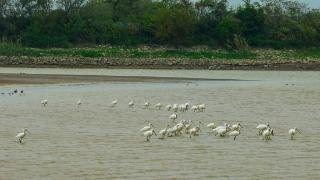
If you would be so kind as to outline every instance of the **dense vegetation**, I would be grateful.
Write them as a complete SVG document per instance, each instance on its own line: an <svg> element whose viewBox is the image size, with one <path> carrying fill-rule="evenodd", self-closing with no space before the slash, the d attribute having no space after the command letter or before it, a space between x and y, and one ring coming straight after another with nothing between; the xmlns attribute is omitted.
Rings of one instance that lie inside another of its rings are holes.
<svg viewBox="0 0 320 180"><path fill-rule="evenodd" d="M0 0L0 36L2 42L11 42L30 47L64 47L102 45L108 44L129 46L144 45L154 46L161 45L176 47L204 45L217 48L236 49L244 49L250 46L255 47L289 48L316 47L320 46L320 9L310 9L305 5L295 1L283 0L263 0L253 3L249 0L245 0L243 5L235 9L229 8L227 0L199 0L195 2L188 0ZM150 54L144 54L140 52L131 52L136 56L150 56ZM214 56L217 54L204 53L195 56ZM115 49L100 50L96 52L111 52ZM158 52L160 57L167 53L180 54L174 51L162 54ZM53 50L47 53L62 53ZM95 53L91 56L99 56L99 53ZM15 48L23 52L23 48ZM34 50L28 53L38 53ZM3 44L1 50L6 49Z"/></svg>

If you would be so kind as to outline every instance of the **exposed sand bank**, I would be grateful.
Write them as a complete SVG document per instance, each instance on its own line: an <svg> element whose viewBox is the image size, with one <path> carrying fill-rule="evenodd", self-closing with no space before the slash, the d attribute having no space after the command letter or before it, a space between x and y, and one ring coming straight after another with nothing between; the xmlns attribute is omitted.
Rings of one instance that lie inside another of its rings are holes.
<svg viewBox="0 0 320 180"><path fill-rule="evenodd" d="M195 78L187 78L165 77L141 76L116 76L94 75L66 75L56 74L58 75L52 74L27 74L23 73L17 74L4 73L0 73L0 86L18 84L53 84L76 83L87 83L110 82L166 82L178 82L201 81L243 81L238 79L217 79Z"/></svg>

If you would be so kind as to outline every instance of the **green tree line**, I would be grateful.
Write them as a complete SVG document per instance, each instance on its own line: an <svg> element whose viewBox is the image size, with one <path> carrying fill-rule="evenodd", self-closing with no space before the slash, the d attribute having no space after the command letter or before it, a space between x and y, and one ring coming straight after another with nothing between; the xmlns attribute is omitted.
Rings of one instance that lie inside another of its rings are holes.
<svg viewBox="0 0 320 180"><path fill-rule="evenodd" d="M206 45L212 47L232 49L240 49L250 47L293 48L320 46L320 9L312 9L301 3L289 0L262 0L255 2L244 0L244 4L236 8L230 8L227 0L199 0L195 2L188 0L0 0L0 38L5 42L21 43L25 46L34 47L63 47L93 45L102 45L106 44L131 46L140 45L162 45L178 47L187 46Z"/></svg>

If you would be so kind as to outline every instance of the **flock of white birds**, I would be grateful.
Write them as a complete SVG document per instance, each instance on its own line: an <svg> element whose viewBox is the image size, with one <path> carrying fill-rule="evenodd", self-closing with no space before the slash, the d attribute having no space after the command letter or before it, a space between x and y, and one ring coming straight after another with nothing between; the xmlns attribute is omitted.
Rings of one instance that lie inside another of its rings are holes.
<svg viewBox="0 0 320 180"><path fill-rule="evenodd" d="M165 111L174 111L169 117L170 123L165 126L165 128L157 132L156 132L152 123L148 121L148 125L147 125L140 129L140 133L145 137L148 143L154 134L158 139L163 139L181 135L185 134L192 138L199 135L201 130L202 122L198 120L197 124L192 121L183 119L178 122L178 116L177 112L185 112L191 110L194 112L204 112L206 108L206 104L200 104L191 106L191 109L189 103L182 104L169 104L165 106ZM219 126L213 122L212 122L204 126L208 129L216 136L225 137L233 137L234 141L240 135L243 127L240 123L233 124L225 123ZM269 124L260 124L256 127L259 136L262 136L263 141L269 141L274 134L274 131ZM23 138L25 138L27 132L30 133L27 129L23 129L22 132L17 134L16 137L18 142L22 143ZM292 141L296 134L301 132L298 128L289 129L288 133ZM156 109L160 110L164 107L160 102L154 105ZM110 105L114 109L117 105L119 100L113 100ZM151 106L151 102L145 102L142 106L146 109ZM131 101L127 104L129 108L133 108L135 105L135 101ZM41 101L41 104L45 107L49 104L47 99ZM78 100L75 104L79 107L83 104L81 100Z"/></svg>

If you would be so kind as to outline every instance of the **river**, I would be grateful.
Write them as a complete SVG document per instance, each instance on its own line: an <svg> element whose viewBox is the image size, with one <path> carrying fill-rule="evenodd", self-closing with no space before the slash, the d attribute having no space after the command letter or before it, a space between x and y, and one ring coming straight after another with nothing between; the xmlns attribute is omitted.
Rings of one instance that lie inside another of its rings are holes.
<svg viewBox="0 0 320 180"><path fill-rule="evenodd" d="M208 78L216 79L212 81L157 82L106 82L100 83L25 85L20 84L0 87L0 92L8 92L14 89L23 89L25 93L21 96L0 95L0 179L318 179L320 175L320 72L286 71L228 71L180 70L72 69L0 68L0 73L68 74L83 75L142 76ZM159 102L164 105L176 103L207 104L205 112L178 112L178 120L184 119L203 122L200 135L191 139L186 135L159 140L154 135L148 143L139 131L149 120L153 123L157 132L171 122L168 117L173 113L163 109L158 110L153 106ZM228 122L232 124L239 122L244 126L239 137L235 141L230 137L223 138L214 136L206 126L210 122L221 124ZM269 123L276 133L271 141L265 142L257 133L255 127L261 123ZM15 135L26 127L31 133L27 135L22 145L16 142ZM297 126L302 132L291 141L287 130ZM118 105L113 108L109 105L114 99L118 99ZM152 106L145 110L142 105L148 100ZM46 98L49 102L47 107L43 107L40 102ZM127 105L130 100L135 100L135 106L131 109ZM77 108L76 103L80 98L83 104Z"/></svg>

